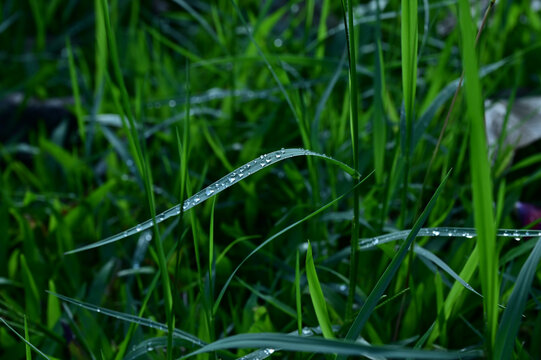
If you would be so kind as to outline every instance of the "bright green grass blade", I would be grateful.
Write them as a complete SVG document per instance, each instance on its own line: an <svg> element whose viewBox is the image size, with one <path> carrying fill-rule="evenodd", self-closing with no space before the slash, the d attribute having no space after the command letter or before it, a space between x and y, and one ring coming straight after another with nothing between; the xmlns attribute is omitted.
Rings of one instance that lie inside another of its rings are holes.
<svg viewBox="0 0 541 360"><path fill-rule="evenodd" d="M312 248L310 242L308 242L308 248L306 258L306 274L308 282L310 295L316 314L317 319L325 338L329 339L333 339L334 337L327 309L325 297L324 297L315 267L312 255Z"/></svg>
<svg viewBox="0 0 541 360"><path fill-rule="evenodd" d="M91 311L108 316L124 321L137 324L143 326L166 332L168 331L168 326L165 324L159 323L155 321L137 316L116 311L101 307L58 294L51 294L64 301L85 309ZM191 344L198 346L204 346L206 343L193 335L177 329L173 329L173 336L186 341Z"/></svg>
<svg viewBox="0 0 541 360"><path fill-rule="evenodd" d="M37 321L40 317L41 312L40 309L40 299L39 292L34 279L32 272L28 266L25 255L21 253L20 258L20 264L22 273L23 281L25 292L25 310L27 315L30 316L33 321Z"/></svg>
<svg viewBox="0 0 541 360"><path fill-rule="evenodd" d="M7 323L4 319L5 318L0 317L0 321L11 331L18 337L28 346L44 358L49 360L50 358L42 352L36 347L27 340L26 338L21 335ZM25 323L26 325L26 321L25 319ZM26 326L25 324L25 328L26 330ZM26 332L25 335L27 335Z"/></svg>
<svg viewBox="0 0 541 360"><path fill-rule="evenodd" d="M302 296L300 282L300 254L298 249L296 253L295 277L295 291L297 318L298 334L301 335L302 333L302 305L301 298Z"/></svg>
<svg viewBox="0 0 541 360"><path fill-rule="evenodd" d="M315 337L303 337L295 335L282 334L278 333L259 333L255 334L245 334L237 335L222 339L205 346L198 350L183 357L183 359L202 353L224 349L237 348L268 348L267 351L273 353L276 349L299 352L335 354L374 357L410 358L423 359L461 359L482 356L482 352L477 350L461 351L450 351L446 352L438 351L427 351L417 350L396 346L373 346L338 340Z"/></svg>
<svg viewBox="0 0 541 360"><path fill-rule="evenodd" d="M232 279L243 264L252 256L262 248L268 244L281 235L295 227L305 222L311 218L326 210L334 205L351 192L354 189L350 189L349 191L316 210L302 219L290 225L268 238L254 249L252 252L245 257L235 269L225 283L219 295L218 296L214 305L214 313L216 313L222 298L228 286ZM354 186L356 187L363 183L367 177Z"/></svg>
<svg viewBox="0 0 541 360"><path fill-rule="evenodd" d="M532 281L536 273L537 266L541 256L541 239L538 239L533 250L521 269L517 279L512 293L509 299L508 304L504 312L496 335L496 339L494 351L494 359L508 359L512 358L513 349L521 321L521 317L524 310L531 287Z"/></svg>
<svg viewBox="0 0 541 360"><path fill-rule="evenodd" d="M52 330L54 326L61 317L61 310L59 301L56 297L49 294L47 301L47 325L48 329ZM49 281L49 291L52 293L56 293L56 290L54 282L51 278Z"/></svg>
<svg viewBox="0 0 541 360"><path fill-rule="evenodd" d="M374 101L373 132L374 165L375 169L376 179L379 184L382 184L384 179L384 163L386 148L386 122L383 102L385 91L385 82L383 56L381 45L381 39L379 36L376 40L375 63L374 92L375 90Z"/></svg>
<svg viewBox="0 0 541 360"><path fill-rule="evenodd" d="M356 340L359 336L366 322L389 284L396 273L415 237L426 220L430 212L434 206L438 197L442 191L445 184L450 174L450 171L442 181L412 229L406 240L402 244L400 248L387 268L366 300L346 336L346 340Z"/></svg>
<svg viewBox="0 0 541 360"><path fill-rule="evenodd" d="M478 66L474 43L475 37L474 25L471 15L470 6L468 0L459 0L459 20L462 44L462 57L465 76L465 83L467 106L467 113L470 119L471 128L470 141L470 165L472 180L474 219L475 225L478 235L480 277L484 299L483 303L487 325L487 334L486 345L489 350L493 347L497 328L498 313L497 309L499 288L498 279L498 256L495 241L495 220L493 210L493 201L491 173L487 150L481 86L478 74Z"/></svg>
<svg viewBox="0 0 541 360"><path fill-rule="evenodd" d="M24 316L24 325L25 343L25 354L26 360L30 360L32 359L31 354L30 340L28 330L28 328L26 316Z"/></svg>
<svg viewBox="0 0 541 360"><path fill-rule="evenodd" d="M240 181L257 172L267 167L285 159L300 156L313 156L322 158L338 166L354 177L359 178L355 171L346 164L325 155L302 149L282 149L259 157L238 168L232 172L185 200L182 206L184 212L212 197ZM66 254L71 254L92 249L121 240L138 233L153 226L154 222L152 218L123 232L94 243L66 252ZM180 215L181 211L180 203L156 216L156 223L159 223L171 217Z"/></svg>

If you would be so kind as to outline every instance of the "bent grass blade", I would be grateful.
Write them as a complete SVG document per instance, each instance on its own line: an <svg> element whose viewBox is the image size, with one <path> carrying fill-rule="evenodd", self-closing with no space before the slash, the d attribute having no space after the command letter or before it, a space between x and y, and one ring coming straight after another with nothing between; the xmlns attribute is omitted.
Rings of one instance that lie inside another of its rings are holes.
<svg viewBox="0 0 541 360"><path fill-rule="evenodd" d="M322 158L338 166L356 179L360 177L355 170L344 163L326 155L299 148L292 148L290 149L284 149L272 152L255 159L238 168L184 201L182 205L182 209L184 212L200 204L242 180L257 172L282 160L299 156L313 156ZM122 232L97 242L80 247L65 253L67 255L100 247L121 240L150 228L155 224L152 218ZM156 224L160 223L169 218L180 215L181 211L181 204L177 205L161 213L156 216Z"/></svg>
<svg viewBox="0 0 541 360"><path fill-rule="evenodd" d="M91 311L118 319L124 321L135 323L139 325L159 330L168 333L168 326L164 324L148 319L133 315L119 312L105 308L99 307L95 305L77 300L69 297L47 291L48 293L57 297L63 301L67 302L85 309ZM177 329L173 329L173 336L177 338L182 339L192 344L200 347L206 345L206 343L193 335Z"/></svg>

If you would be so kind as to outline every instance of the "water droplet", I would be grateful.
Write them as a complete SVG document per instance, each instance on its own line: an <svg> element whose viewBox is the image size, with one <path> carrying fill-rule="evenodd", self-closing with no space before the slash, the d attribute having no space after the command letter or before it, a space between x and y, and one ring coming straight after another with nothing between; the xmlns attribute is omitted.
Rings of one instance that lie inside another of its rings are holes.
<svg viewBox="0 0 541 360"><path fill-rule="evenodd" d="M263 160L264 158L263 154L262 156L261 154L260 159Z"/></svg>
<svg viewBox="0 0 541 360"><path fill-rule="evenodd" d="M279 38L276 38L274 41L274 46L279 48L280 47L283 45L283 41Z"/></svg>
<svg viewBox="0 0 541 360"><path fill-rule="evenodd" d="M371 244L373 246L377 246L375 245L379 244L379 239L376 238L376 240L375 238Z"/></svg>
<svg viewBox="0 0 541 360"><path fill-rule="evenodd" d="M435 230L434 232L433 230L432 234L435 236L439 236L440 234L440 232Z"/></svg>
<svg viewBox="0 0 541 360"><path fill-rule="evenodd" d="M244 175L244 174L241 169L240 172L238 174L239 178L243 177Z"/></svg>
<svg viewBox="0 0 541 360"><path fill-rule="evenodd" d="M274 156L278 159L281 158L281 154L277 154Z"/></svg>
<svg viewBox="0 0 541 360"><path fill-rule="evenodd" d="M232 183L234 182L236 178L233 176L232 176L228 178L229 182Z"/></svg>
<svg viewBox="0 0 541 360"><path fill-rule="evenodd" d="M101 311L101 309L100 308L96 308L96 312L100 313Z"/></svg>
<svg viewBox="0 0 541 360"><path fill-rule="evenodd" d="M519 241L522 239L519 237L515 237L514 239L515 241Z"/></svg>
<svg viewBox="0 0 541 360"><path fill-rule="evenodd" d="M172 108L176 106L176 101L174 99L170 99L172 100L169 100L168 104L170 105L168 106Z"/></svg>
<svg viewBox="0 0 541 360"><path fill-rule="evenodd" d="M274 353L276 351L274 349L270 348L268 349L266 349L267 354L269 354L269 355Z"/></svg>
<svg viewBox="0 0 541 360"><path fill-rule="evenodd" d="M509 234L507 232L503 232L502 236L507 237L509 237Z"/></svg>
<svg viewBox="0 0 541 360"><path fill-rule="evenodd" d="M474 237L474 236L470 234L466 234L466 238L471 239Z"/></svg>
<svg viewBox="0 0 541 360"><path fill-rule="evenodd" d="M214 190L209 187L206 189L206 195L209 196L213 194L214 192Z"/></svg>
<svg viewBox="0 0 541 360"><path fill-rule="evenodd" d="M137 232L141 231L141 226L139 225L137 225L135 231L136 229L136 233Z"/></svg>
<svg viewBox="0 0 541 360"><path fill-rule="evenodd" d="M176 215L180 215L181 211L180 206L177 206L175 210ZM183 208L185 211L188 207L188 203L184 203Z"/></svg>
<svg viewBox="0 0 541 360"><path fill-rule="evenodd" d="M165 220L165 216L164 214L160 214L158 218L158 222L159 220L160 222Z"/></svg>
<svg viewBox="0 0 541 360"><path fill-rule="evenodd" d="M145 237L145 239L148 243L149 242L152 240L152 235L149 233L147 233Z"/></svg>
<svg viewBox="0 0 541 360"><path fill-rule="evenodd" d="M448 235L450 237L454 234L451 232L449 232Z"/></svg>
<svg viewBox="0 0 541 360"><path fill-rule="evenodd" d="M124 237L128 237L129 234L128 231L124 231L124 232L122 236Z"/></svg>
<svg viewBox="0 0 541 360"><path fill-rule="evenodd" d="M339 286L339 290L342 292L345 292L347 290L347 286L343 284Z"/></svg>
<svg viewBox="0 0 541 360"><path fill-rule="evenodd" d="M529 236L529 232L527 230L524 234L525 236Z"/></svg>
<svg viewBox="0 0 541 360"><path fill-rule="evenodd" d="M265 162L261 162L260 165L262 167L264 167L266 165Z"/></svg>
<svg viewBox="0 0 541 360"><path fill-rule="evenodd" d="M197 197L193 200L194 202L195 203L196 203L200 201L200 199L201 198Z"/></svg>
<svg viewBox="0 0 541 360"><path fill-rule="evenodd" d="M285 153L285 149L283 148L282 147L280 151L283 156Z"/></svg>
<svg viewBox="0 0 541 360"><path fill-rule="evenodd" d="M312 330L311 330L307 328L303 328L302 331L302 335L308 336L313 334Z"/></svg>

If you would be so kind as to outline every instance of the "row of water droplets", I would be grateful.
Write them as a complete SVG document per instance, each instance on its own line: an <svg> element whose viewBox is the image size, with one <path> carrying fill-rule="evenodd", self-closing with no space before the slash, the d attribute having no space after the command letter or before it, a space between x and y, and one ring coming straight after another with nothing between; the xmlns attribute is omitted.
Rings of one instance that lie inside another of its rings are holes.
<svg viewBox="0 0 541 360"><path fill-rule="evenodd" d="M300 156L315 156L337 161L326 155L313 152L308 150L296 148L287 149L282 149L261 156L238 168L184 201L181 211L181 205L179 204L163 212L156 216L156 223L160 223L169 218L180 215L182 211L186 211L200 204L206 200L262 169L285 159ZM66 252L68 254L86 250L112 243L128 237L150 228L154 225L153 219L149 219L127 230L97 242Z"/></svg>
<svg viewBox="0 0 541 360"><path fill-rule="evenodd" d="M436 228L423 228L419 230L417 237L422 237L426 236L431 237L459 237L471 239L477 236L476 230L473 228L451 227L438 227ZM388 234L361 240L359 243L360 249L368 249L386 243L398 240L406 239L411 230L405 230L403 231L399 231ZM541 236L541 230L530 230L508 229L498 229L495 236L502 237L511 237L518 241L525 237L536 237Z"/></svg>
<svg viewBox="0 0 541 360"><path fill-rule="evenodd" d="M119 312L105 308L101 308L95 305L83 302L58 294L52 294L62 300L83 308L92 311L112 317L123 321L127 321L132 323L166 332L167 334L168 330L167 325L148 319L143 318L133 315ZM195 336L180 330L174 328L173 336L182 339L199 346L203 346L207 344Z"/></svg>

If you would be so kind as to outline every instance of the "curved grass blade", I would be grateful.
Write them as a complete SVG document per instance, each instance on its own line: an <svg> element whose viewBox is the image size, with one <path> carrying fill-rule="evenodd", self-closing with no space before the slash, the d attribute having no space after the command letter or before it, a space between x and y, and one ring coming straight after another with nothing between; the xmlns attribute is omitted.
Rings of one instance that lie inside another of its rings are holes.
<svg viewBox="0 0 541 360"><path fill-rule="evenodd" d="M121 320L166 332L168 331L167 325L137 316L116 311L101 307L58 294L47 292L64 301L80 307L90 311L105 315ZM207 344L195 336L175 328L172 335L177 338L182 339L192 344L199 346L203 346Z"/></svg>
<svg viewBox="0 0 541 360"><path fill-rule="evenodd" d="M28 346L33 349L33 350L44 358L49 360L49 357L38 349L38 348L29 342L26 338L21 335L7 323L4 319L5 318L0 317L0 321L10 330L18 337ZM25 329L26 331L26 326Z"/></svg>
<svg viewBox="0 0 541 360"><path fill-rule="evenodd" d="M494 359L511 359L516 337L519 329L521 320L521 316L524 309L533 278L536 272L537 265L541 257L541 239L537 239L535 247L521 269L517 279L512 293L509 299L508 304L504 312L496 335L494 354Z"/></svg>
<svg viewBox="0 0 541 360"><path fill-rule="evenodd" d="M358 338L366 322L389 284L394 276L405 257L409 248L413 242L414 239L429 215L450 174L450 170L438 187L422 213L414 225L406 240L402 244L400 248L368 297L348 332L346 336L347 340L353 341Z"/></svg>
<svg viewBox="0 0 541 360"><path fill-rule="evenodd" d="M299 156L313 156L323 158L338 166L355 178L359 178L358 174L350 167L342 162L325 155L303 149L294 148L290 149L283 149L269 153L253 160L238 168L184 201L182 208L184 212L200 204L240 181L261 170L269 166L286 159ZM66 255L88 250L102 246L121 240L150 228L154 225L153 219L149 219L127 230L97 242L66 252ZM156 224L160 223L169 218L180 215L182 206L179 204L156 216Z"/></svg>
<svg viewBox="0 0 541 360"><path fill-rule="evenodd" d="M245 334L237 335L222 339L207 345L183 357L183 359L202 353L225 349L238 348L252 348L265 347L267 352L273 353L277 349L288 351L315 353L322 353L346 355L367 356L379 356L395 358L440 359L462 359L472 357L478 357L482 356L482 352L477 350L448 352L436 351L425 351L396 346L373 346L339 340L321 338L319 337L304 337L293 335L274 333L260 333L252 334Z"/></svg>
<svg viewBox="0 0 541 360"><path fill-rule="evenodd" d="M334 336L328 314L325 297L324 297L315 267L312 255L312 248L310 242L308 242L308 248L306 258L306 274L308 282L310 295L316 314L317 319L325 338L330 339L334 338Z"/></svg>

